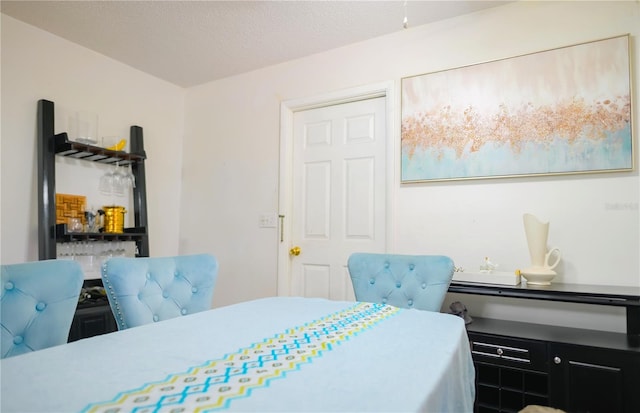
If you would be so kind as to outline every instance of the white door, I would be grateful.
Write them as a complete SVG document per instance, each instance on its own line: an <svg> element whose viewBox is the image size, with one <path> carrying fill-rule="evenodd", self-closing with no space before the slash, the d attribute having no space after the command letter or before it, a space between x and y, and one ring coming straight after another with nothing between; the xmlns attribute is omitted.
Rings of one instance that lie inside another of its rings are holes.
<svg viewBox="0 0 640 413"><path fill-rule="evenodd" d="M350 254L357 251L384 252L386 243L385 209L386 199L386 153L385 96L302 111L293 113L292 203L290 228L291 232L290 245L293 249L290 255L290 293L297 296L322 297L337 300L354 300L354 295L346 264Z"/></svg>

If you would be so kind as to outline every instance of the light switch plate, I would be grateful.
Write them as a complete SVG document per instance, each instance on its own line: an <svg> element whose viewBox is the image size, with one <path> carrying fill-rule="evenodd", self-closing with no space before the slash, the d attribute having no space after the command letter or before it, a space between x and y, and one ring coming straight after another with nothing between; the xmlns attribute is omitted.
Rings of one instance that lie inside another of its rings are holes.
<svg viewBox="0 0 640 413"><path fill-rule="evenodd" d="M263 213L265 214L260 214L259 219L259 227L262 228L275 228L277 225L277 218L276 214L275 214Z"/></svg>

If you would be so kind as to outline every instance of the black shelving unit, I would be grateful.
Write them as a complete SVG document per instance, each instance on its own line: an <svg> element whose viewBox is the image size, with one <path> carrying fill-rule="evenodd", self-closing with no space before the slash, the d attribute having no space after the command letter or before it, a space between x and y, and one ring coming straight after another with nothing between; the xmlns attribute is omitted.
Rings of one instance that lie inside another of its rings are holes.
<svg viewBox="0 0 640 413"><path fill-rule="evenodd" d="M144 148L142 127L130 126L130 144L131 152L116 151L68 140L67 133L54 134L54 102L42 99L38 103L38 182L39 256L40 260L56 258L56 243L77 240L132 240L136 242L138 256L145 257L149 256L149 248L147 222L147 213L145 163L146 155ZM131 165L136 184L133 190L134 216L135 228L125 228L124 234L111 234L105 233L93 234L68 232L65 224L56 224L55 182L56 178L55 163L55 156L62 156L107 164Z"/></svg>
<svg viewBox="0 0 640 413"><path fill-rule="evenodd" d="M467 327L476 373L476 395L475 412L516 412L530 404L550 406L569 412L640 412L640 352L640 288L553 283L549 286L529 286L525 283L515 286L460 282L452 282L448 292L477 295L624 307L627 315L626 333L609 332L475 317Z"/></svg>
<svg viewBox="0 0 640 413"><path fill-rule="evenodd" d="M53 259L57 257L57 243L81 241L135 241L137 257L149 257L149 250L145 166L146 154L144 149L143 130L138 126L130 126L130 152L116 151L69 140L66 132L55 134L54 115L54 102L42 99L38 101L37 118L38 215L38 243L40 260ZM69 231L66 224L56 224L56 186L55 156L67 157L106 164L131 165L136 185L133 190L134 218L134 228L124 228L124 233L90 233ZM117 330L107 299L93 302L79 303L68 340L72 341ZM85 280L84 288L101 287L101 280Z"/></svg>

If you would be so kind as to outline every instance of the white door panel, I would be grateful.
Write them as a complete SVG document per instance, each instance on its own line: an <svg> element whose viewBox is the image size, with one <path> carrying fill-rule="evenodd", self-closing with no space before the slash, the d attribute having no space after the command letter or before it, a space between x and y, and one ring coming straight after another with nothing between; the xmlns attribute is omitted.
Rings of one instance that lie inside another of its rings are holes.
<svg viewBox="0 0 640 413"><path fill-rule="evenodd" d="M329 296L330 294L329 286L327 282L329 275L330 268L326 265L317 265L309 264L302 266L302 289L304 297L318 297L325 298Z"/></svg>
<svg viewBox="0 0 640 413"><path fill-rule="evenodd" d="M353 240L358 239L374 240L374 236L375 222L375 212L374 208L375 202L375 159L371 157L366 158L346 160L345 171L345 238Z"/></svg>
<svg viewBox="0 0 640 413"><path fill-rule="evenodd" d="M296 295L344 300L353 300L354 296L346 265L347 259L351 253L358 251L384 251L385 243L386 136L385 115L385 98L381 97L293 113L293 165L291 231L291 245L300 247L301 255L291 257L291 294Z"/></svg>

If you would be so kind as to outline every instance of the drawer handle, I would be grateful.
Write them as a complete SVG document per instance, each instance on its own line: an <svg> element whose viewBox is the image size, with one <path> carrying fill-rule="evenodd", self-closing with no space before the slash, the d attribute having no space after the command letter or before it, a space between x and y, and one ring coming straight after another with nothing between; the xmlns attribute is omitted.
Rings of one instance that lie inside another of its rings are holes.
<svg viewBox="0 0 640 413"><path fill-rule="evenodd" d="M529 351L528 349L524 349L520 348L505 346L501 346L493 344L480 342L473 342L474 346L488 347L490 348L501 349L505 349L510 351L524 353L528 353Z"/></svg>
<svg viewBox="0 0 640 413"><path fill-rule="evenodd" d="M501 357L493 353L487 353L479 351L474 351L476 350L472 351L472 354L482 356L495 358L499 358Z"/></svg>
<svg viewBox="0 0 640 413"><path fill-rule="evenodd" d="M502 359L516 362L525 363L531 363L531 361L530 360L516 357L505 356L501 356Z"/></svg>
<svg viewBox="0 0 640 413"><path fill-rule="evenodd" d="M605 366L588 363L579 362L573 361L569 361L569 364L572 365L584 367L593 368L602 370L606 370L614 372L619 372L622 370L621 369L617 367Z"/></svg>
<svg viewBox="0 0 640 413"><path fill-rule="evenodd" d="M504 355L503 354L503 352L502 348L498 348L496 351L496 353L500 356Z"/></svg>
<svg viewBox="0 0 640 413"><path fill-rule="evenodd" d="M556 365L560 364L562 361L560 357L556 356L555 356L553 360Z"/></svg>
<svg viewBox="0 0 640 413"><path fill-rule="evenodd" d="M473 350L472 353L474 355L493 358L497 359L501 359L514 362L525 363L529 364L532 362L530 360L521 358L501 355L499 355L492 353L487 353Z"/></svg>

